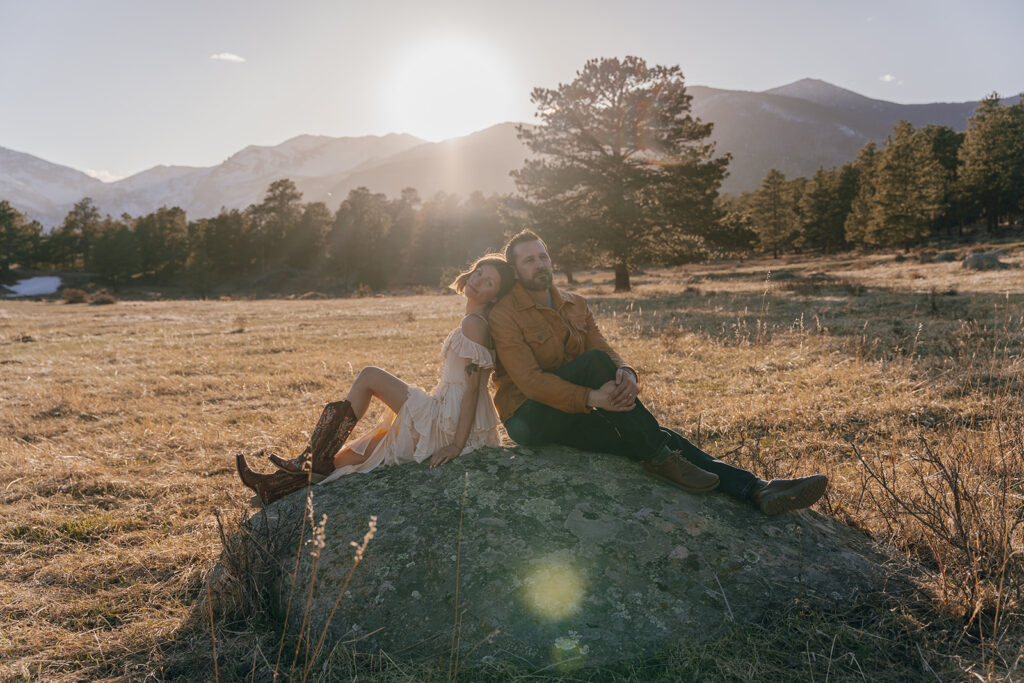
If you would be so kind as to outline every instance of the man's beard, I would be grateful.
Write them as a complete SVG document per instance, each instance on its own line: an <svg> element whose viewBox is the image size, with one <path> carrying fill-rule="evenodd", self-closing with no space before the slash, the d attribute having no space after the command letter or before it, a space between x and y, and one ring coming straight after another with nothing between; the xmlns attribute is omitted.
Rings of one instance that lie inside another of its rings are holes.
<svg viewBox="0 0 1024 683"><path fill-rule="evenodd" d="M549 289L552 283L553 275L551 270L540 270L536 272L530 280L520 278L520 283L525 289L535 291L545 291Z"/></svg>

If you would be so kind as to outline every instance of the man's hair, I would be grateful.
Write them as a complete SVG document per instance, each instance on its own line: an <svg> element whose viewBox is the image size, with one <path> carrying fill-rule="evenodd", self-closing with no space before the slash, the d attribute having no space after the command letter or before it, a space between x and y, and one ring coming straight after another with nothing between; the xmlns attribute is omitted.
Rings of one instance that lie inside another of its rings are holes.
<svg viewBox="0 0 1024 683"><path fill-rule="evenodd" d="M504 248L504 252L506 261L513 266L515 265L514 250L517 245L525 242L538 241L542 243L547 250L546 243L535 233L529 229L524 229L509 239Z"/></svg>

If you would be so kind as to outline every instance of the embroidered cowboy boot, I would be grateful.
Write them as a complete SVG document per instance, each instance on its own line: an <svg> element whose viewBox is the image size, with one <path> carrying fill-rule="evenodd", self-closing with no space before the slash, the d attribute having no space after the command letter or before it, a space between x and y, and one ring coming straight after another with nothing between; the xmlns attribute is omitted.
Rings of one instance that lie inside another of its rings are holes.
<svg viewBox="0 0 1024 683"><path fill-rule="evenodd" d="M292 473L297 473L307 471L307 465L312 447L307 446L303 452L298 456L291 458L284 458L272 452L268 457L271 463L281 470Z"/></svg>
<svg viewBox="0 0 1024 683"><path fill-rule="evenodd" d="M311 467L314 474L329 475L334 469L334 457L340 450L349 437L357 422L357 417L348 399L327 404L324 409L313 432L310 443L312 460Z"/></svg>
<svg viewBox="0 0 1024 683"><path fill-rule="evenodd" d="M281 470L294 473L306 471L306 464L312 455L312 469L314 473L324 475L330 474L334 470L333 457L341 448L349 436L357 421L354 411L347 400L329 403L325 406L312 433L310 444L298 457L285 459L275 454L269 455L269 460Z"/></svg>
<svg viewBox="0 0 1024 683"><path fill-rule="evenodd" d="M269 474L259 474L249 468L243 454L236 454L236 465L240 477L244 485L253 490L264 504L267 505L309 485L309 473L292 473L280 471Z"/></svg>

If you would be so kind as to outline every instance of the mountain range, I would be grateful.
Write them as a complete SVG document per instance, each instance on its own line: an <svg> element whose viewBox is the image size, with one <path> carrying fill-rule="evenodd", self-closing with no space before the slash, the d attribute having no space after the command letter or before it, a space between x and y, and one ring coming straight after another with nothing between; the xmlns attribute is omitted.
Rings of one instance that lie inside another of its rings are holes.
<svg viewBox="0 0 1024 683"><path fill-rule="evenodd" d="M191 219L214 216L223 208L242 208L260 201L269 183L282 177L294 180L305 201L323 201L334 211L350 190L362 185L396 198L403 188L415 187L425 199L441 191L465 196L477 190L485 194L513 192L515 188L509 172L520 167L530 153L516 138L516 123L502 123L469 135L433 143L405 134L354 137L298 136L275 146L248 146L214 167L158 166L108 184L77 170L49 162L29 154L0 147L0 197L49 228L60 223L73 203L89 195L103 213L144 215L162 206L182 206ZM941 124L962 132L977 102L917 104L908 105L872 99L817 79L806 79L758 93L697 86L688 86L694 115L714 123L713 139L718 153L731 152L733 158L722 190L735 193L755 189L769 168L777 168L790 177L811 175L818 167L831 167L851 160L867 141L882 142L899 120L908 120L914 125Z"/></svg>

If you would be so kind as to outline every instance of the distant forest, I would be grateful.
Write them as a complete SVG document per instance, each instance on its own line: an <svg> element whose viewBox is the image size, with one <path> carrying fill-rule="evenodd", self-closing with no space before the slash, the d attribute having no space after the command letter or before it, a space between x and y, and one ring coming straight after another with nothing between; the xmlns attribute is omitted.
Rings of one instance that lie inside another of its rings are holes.
<svg viewBox="0 0 1024 683"><path fill-rule="evenodd" d="M872 142L861 149L854 161L829 169L820 169L810 178L787 179L779 170L769 170L757 190L723 202L725 226L751 235L750 248L775 254L795 249L836 250L871 247L899 247L906 249L938 238L951 237L969 241L974 238L997 235L1001 229L1017 226L1024 210L1024 102L1007 107L994 95L982 100L964 133L934 124L917 129L905 121L898 123L881 147Z"/></svg>
<svg viewBox="0 0 1024 683"><path fill-rule="evenodd" d="M1024 211L1024 104L1003 105L995 94L981 102L965 133L934 125L918 129L901 121L882 145L866 144L855 160L838 167L818 170L812 177L788 179L778 170L769 171L757 190L738 196L719 195L722 171L701 195L713 197L708 221L690 235L651 223L642 230L685 238L687 248L645 249L641 260L612 254L603 241L587 237L610 227L569 220L532 200L543 193L536 185L523 195L461 197L442 194L423 200L412 187L393 199L365 188L354 189L335 211L321 202L305 203L291 179L271 183L262 201L243 210L223 210L216 217L189 221L182 208L164 207L144 216L102 216L89 197L79 201L51 233L0 200L0 278L16 267L88 272L110 287L173 285L200 297L239 292L271 294L316 290L337 295L415 286L442 287L472 258L500 246L508 234L529 226L548 239L563 269L613 265L616 261L669 265L721 256L813 250L834 251L855 248L912 248L942 239L971 240L989 238L1017 225Z"/></svg>

